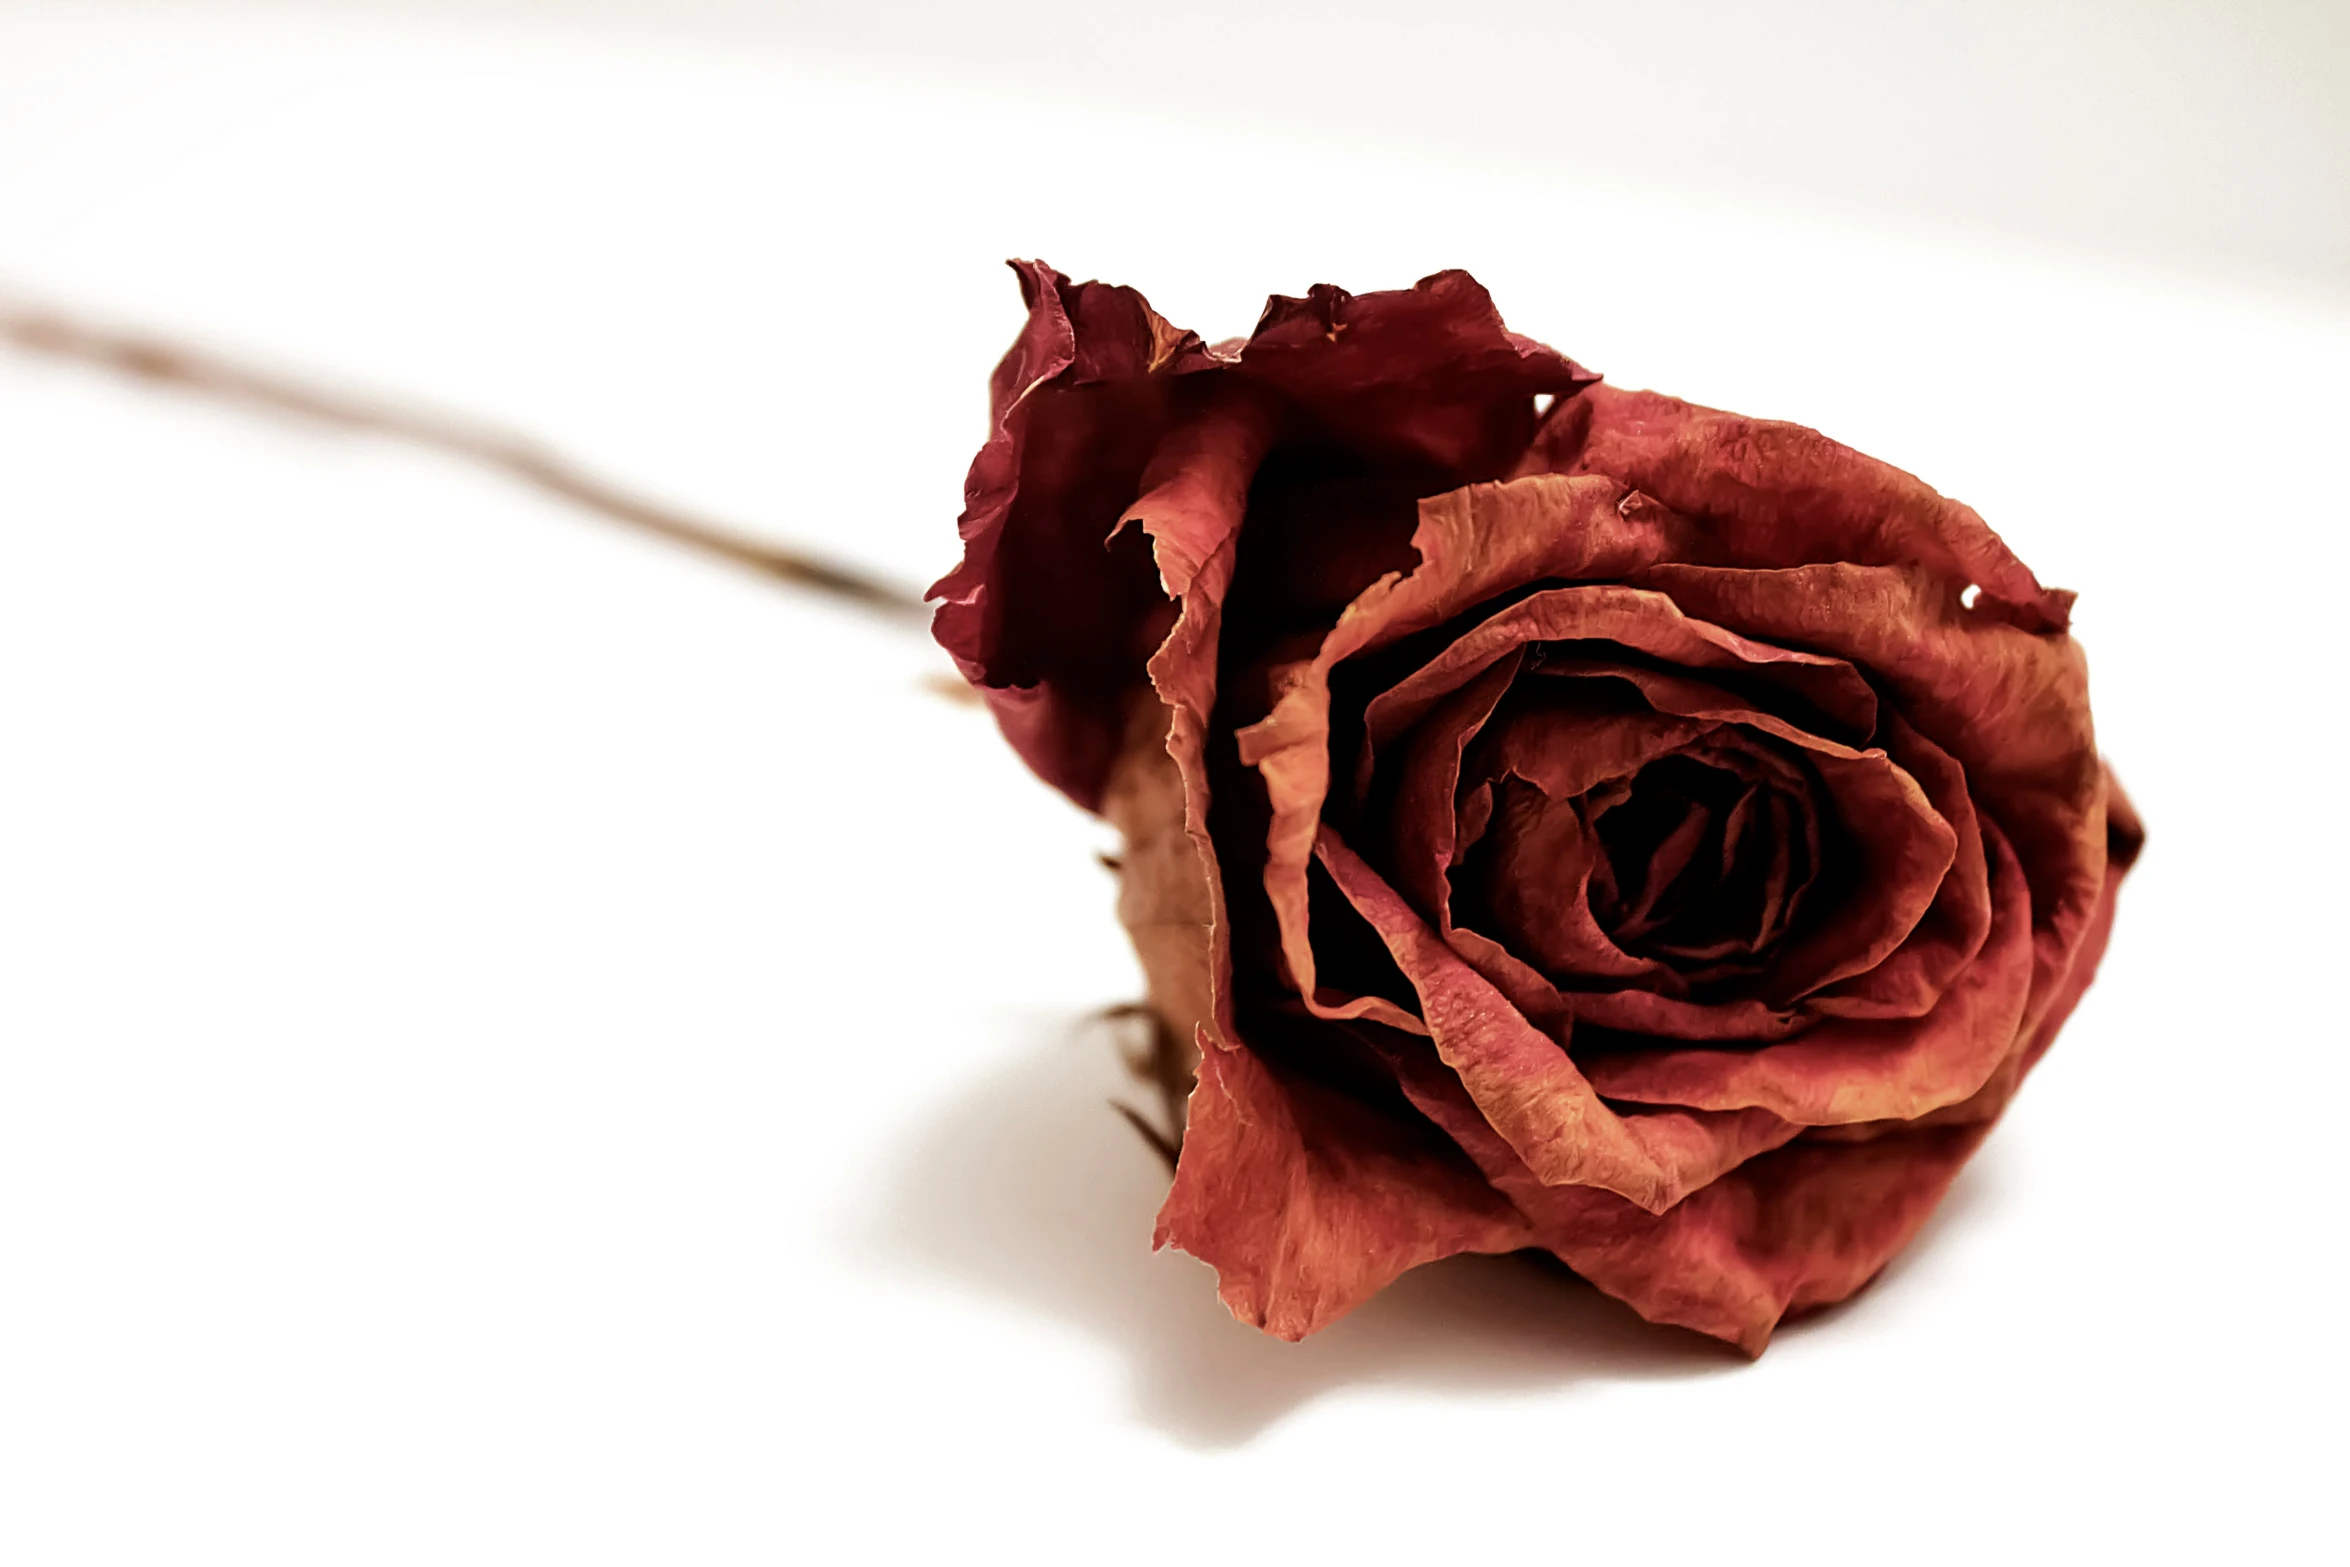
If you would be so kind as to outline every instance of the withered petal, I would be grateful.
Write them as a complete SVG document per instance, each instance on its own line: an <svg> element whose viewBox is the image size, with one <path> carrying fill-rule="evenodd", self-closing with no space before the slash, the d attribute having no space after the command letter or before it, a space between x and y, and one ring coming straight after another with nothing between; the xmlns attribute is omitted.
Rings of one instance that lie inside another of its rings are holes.
<svg viewBox="0 0 2350 1567"><path fill-rule="evenodd" d="M1329 681L1332 670L1347 659L1441 624L1510 586L1541 577L1618 576L1663 558L1670 547L1671 519L1641 511L1621 511L1622 490L1604 480L1540 477L1506 484L1476 484L1421 501L1413 543L1421 562L1412 572L1384 577L1350 604L1313 656L1279 672L1279 693L1266 717L1237 733L1240 759L1262 775L1271 809L1263 883L1278 922L1282 955L1305 993L1313 990L1306 872L1329 790Z"/></svg>
<svg viewBox="0 0 2350 1567"><path fill-rule="evenodd" d="M1247 387L1216 385L1193 417L1167 430L1142 476L1143 492L1126 513L1150 538L1164 591L1180 605L1178 619L1146 668L1164 715L1164 748L1181 782L1183 824L1206 895L1207 1012L1189 1021L1206 1023L1223 1039L1232 1038L1229 935L1217 850L1206 823L1211 795L1204 752L1215 698L1219 625L1251 482L1277 427L1277 413ZM1191 933L1164 928L1162 911L1172 892L1148 895L1151 944L1190 951ZM1121 776L1136 748L1130 744L1115 759L1104 809L1126 804ZM1148 746L1150 696L1137 692L1128 698ZM1176 850L1172 864L1153 871L1155 880L1182 880L1185 869ZM1186 987L1186 1004L1197 1004L1196 986ZM1154 991L1171 988L1154 973Z"/></svg>
<svg viewBox="0 0 2350 1567"><path fill-rule="evenodd" d="M1600 924L1590 903L1595 879L1608 870L1605 853L1572 803L1548 799L1537 788L1505 788L1498 800L1480 852L1467 866L1459 890L1467 896L1468 913L1448 908L1436 923L1441 937L1472 919L1500 936L1510 952L1547 974L1572 973L1586 978L1631 980L1665 973L1659 960L1625 951Z"/></svg>
<svg viewBox="0 0 2350 1567"><path fill-rule="evenodd" d="M1781 570L1735 570L1667 564L1645 569L1639 580L1670 594L1687 612L1754 636L1833 653L1868 669L1895 697L1906 719L1961 764L1976 808L2003 828L2032 887L2035 929L2034 1013L2045 1007L2067 970L2105 882L2104 772L2094 747L2083 652L2069 636L2030 632L2002 617L1964 608L1941 581L1918 569L1824 563Z"/></svg>
<svg viewBox="0 0 2350 1567"><path fill-rule="evenodd" d="M2033 1031L2021 1055L2021 1071L2028 1071L2048 1048L2095 978L2108 944L2116 914L2120 886L2137 861L2147 840L2143 822L2109 766L2102 773L2107 852L2104 878L2096 905L2087 921L2064 978L2033 1023Z"/></svg>
<svg viewBox="0 0 2350 1567"><path fill-rule="evenodd" d="M1172 327L1133 289L1072 281L1040 262L1014 261L1029 317L991 379L990 434L965 479L964 559L927 594L940 601L932 633L987 700L1008 740L1040 777L1094 810L1126 718L1122 706L1150 648L1132 646L1134 626L1147 617L1156 592L1147 565L1133 552L1111 553L1102 548L1153 453L1173 400L1172 379L1217 364L1196 336ZM1088 396L1081 388L1122 387L1120 396Z"/></svg>
<svg viewBox="0 0 2350 1567"><path fill-rule="evenodd" d="M1505 1252L1528 1244L1528 1222L1472 1168L1444 1157L1429 1138L1351 1097L1276 1070L1245 1048L1218 1046L1202 1034L1199 1074L1173 1188L1160 1212L1153 1246L1176 1246L1216 1268L1221 1298L1239 1319L1284 1339L1298 1340L1338 1319L1411 1267L1461 1252Z"/></svg>
<svg viewBox="0 0 2350 1567"><path fill-rule="evenodd" d="M1876 727L1878 698L1863 676L1846 660L1766 644L1687 616L1667 595L1611 584L1548 589L1502 609L1470 629L1429 661L1371 699L1365 710L1365 734L1357 769L1357 792L1367 788L1377 749L1408 729L1436 700L1504 654L1533 643L1615 642L1689 669L1739 675L1792 695L1859 743L1866 743Z"/></svg>
<svg viewBox="0 0 2350 1567"><path fill-rule="evenodd" d="M1146 982L1150 1007L1178 1039L1188 1040L1202 1026L1229 1034L1229 1001L1231 957L1222 918L1222 887L1188 828L1184 778L1167 744L1172 712L1148 689L1133 697L1129 737L1116 758L1103 792L1102 813L1121 833L1123 845L1118 861L1119 892L1116 913L1134 948Z"/></svg>
<svg viewBox="0 0 2350 1567"><path fill-rule="evenodd" d="M1798 425L1725 413L1652 392L1598 386L1555 410L1519 471L1604 474L1704 521L1723 547L1727 564L1776 568L1831 562L1919 567L1937 577L1953 600L1970 585L2015 624L2032 631L2065 631L2074 594L2044 588L1979 515L1908 473Z"/></svg>
<svg viewBox="0 0 2350 1567"><path fill-rule="evenodd" d="M1398 770L1396 788L1384 814L1387 871L1391 881L1416 902L1424 916L1443 924L1450 897L1447 874L1474 833L1465 832L1457 799L1464 751L1489 719L1516 676L1518 660L1514 655L1497 662L1444 699L1412 733L1411 745ZM1483 797L1490 807L1490 790Z"/></svg>
<svg viewBox="0 0 2350 1567"><path fill-rule="evenodd" d="M1844 908L1793 943L1774 965L1768 988L1771 999L1785 1005L1833 982L1871 971L1910 936L1933 903L1957 850L1957 831L1935 809L1917 781L1881 748L1857 749L1801 729L1706 682L1671 672L1623 665L1599 665L1606 674L1633 684L1659 713L1703 723L1742 726L1801 751L1837 806L1836 823L1859 858L1858 870Z"/></svg>
<svg viewBox="0 0 2350 1567"><path fill-rule="evenodd" d="M1316 854L1346 896L1379 933L1418 994L1436 1054L1456 1075L1482 1117L1544 1184L1599 1187L1653 1212L1668 1208L1720 1169L1726 1148L1748 1148L1777 1134L1781 1119L1756 1109L1720 1114L1672 1110L1625 1116L1602 1102L1559 1042L1539 1032L1445 944L1333 831L1323 830Z"/></svg>
<svg viewBox="0 0 2350 1567"><path fill-rule="evenodd" d="M2143 827L2108 769L2101 776L2099 812L2108 849L2098 898L2075 946L2066 954L2066 967L2058 982L2043 989L2044 932L2034 929L2033 990L2013 1046L1982 1087L1963 1100L1906 1121L1885 1121L1818 1127L1807 1135L1812 1138L1850 1137L1863 1140L1906 1128L1987 1125L2002 1113L2027 1074L2045 1052L2093 980L2109 940L2121 886L2144 844Z"/></svg>
<svg viewBox="0 0 2350 1567"><path fill-rule="evenodd" d="M1503 722L1496 724L1473 760L1482 771L1519 778L1562 806L1611 781L1631 779L1651 762L1692 745L1719 725L1665 713L1634 703L1611 708L1561 682L1556 689L1539 691L1512 705Z"/></svg>
<svg viewBox="0 0 2350 1567"><path fill-rule="evenodd" d="M1316 285L1303 297L1274 296L1237 357L1241 370L1291 395L1327 437L1388 459L1402 453L1465 477L1496 478L1522 454L1536 427L1535 394L1569 394L1598 380L1598 376L1529 338L1508 331L1485 289L1465 271L1449 270L1422 279L1410 289L1355 295L1330 285Z"/></svg>
<svg viewBox="0 0 2350 1567"><path fill-rule="evenodd" d="M1659 1217L1621 1205L1597 1225L1587 1213L1570 1214L1555 1231L1535 1221L1543 1244L1584 1278L1654 1321L1681 1325L1731 1342L1750 1355L1760 1355L1777 1323L1790 1312L1845 1300L1870 1282L1916 1234L1989 1129L1983 1125L1909 1129L1857 1144L1796 1141L1752 1159Z"/></svg>
<svg viewBox="0 0 2350 1567"><path fill-rule="evenodd" d="M1044 778L1087 809L1095 809L1125 725L1127 701L1172 616L1144 553L1111 536L1146 482L1143 473L1166 431L1196 412L1195 380L1249 384L1323 438L1416 455L1447 485L1495 477L1515 460L1534 430L1536 394L1571 394L1597 377L1503 326L1488 295L1464 273L1438 273L1410 289L1355 295L1323 286L1302 300L1272 299L1253 339L1227 352L1162 319L1135 289L1073 281L1041 262L1013 261L1029 316L991 381L990 433L966 479L962 562L935 585L934 635L987 700L1016 751Z"/></svg>
<svg viewBox="0 0 2350 1567"><path fill-rule="evenodd" d="M1529 1221L1538 1245L1651 1321L1687 1327L1760 1355L1776 1325L1789 1311L1845 1299L1870 1281L1916 1232L1988 1129L1981 1125L1906 1130L1860 1142L1797 1141L1758 1151L1662 1213L1649 1212L1604 1190L1543 1184L1486 1120L1457 1079L1400 1051L1388 1052L1407 1097L1466 1152Z"/></svg>
<svg viewBox="0 0 2350 1567"><path fill-rule="evenodd" d="M1806 1009L1821 1015L1862 1018L1917 1018L1930 1011L1950 983L1981 951L1993 925L1993 904L1981 827L1962 770L1953 758L1894 714L1879 737L1893 760L1918 783L1935 812L1952 827L1957 839L1953 860L1928 911L1898 949L1868 971L1839 982L1806 998Z"/></svg>
<svg viewBox="0 0 2350 1567"><path fill-rule="evenodd" d="M1648 1048L1582 1054L1578 1064L1598 1092L1612 1099L1716 1110L1759 1108L1804 1125L1911 1119L1966 1099L1981 1088L2016 1045L2032 978L2029 893L2013 854L1995 827L1985 827L1984 840L1993 862L1995 925L1979 954L1924 1017L1880 1020L1828 1018L1792 1039L1747 1050Z"/></svg>

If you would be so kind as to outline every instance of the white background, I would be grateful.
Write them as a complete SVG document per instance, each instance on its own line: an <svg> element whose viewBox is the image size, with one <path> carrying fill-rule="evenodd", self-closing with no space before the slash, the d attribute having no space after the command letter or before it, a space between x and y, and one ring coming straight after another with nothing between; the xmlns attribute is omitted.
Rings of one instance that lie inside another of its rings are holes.
<svg viewBox="0 0 2350 1567"><path fill-rule="evenodd" d="M0 6L0 281L45 299L520 426L655 494L921 585L945 567L989 368L1019 321L1007 254L1130 283L1210 338L1247 330L1265 293L1475 270L1515 325L1629 384L1815 424L1976 504L2047 580L2080 589L2103 738L2153 828L2100 985L1937 1219L1873 1290L1746 1363L1503 1261L1430 1268L1301 1348L1261 1340L1222 1314L1204 1268L1146 1248L1163 1174L1103 1101L1126 1091L1095 1010L1138 993L1095 856L1110 836L1026 775L980 715L923 689L944 662L923 638L690 558L436 457L0 355L0 1558L13 1562L1483 1561L2314 1560L2340 1548L2343 1018L2343 601L2350 304L2344 12L2332 5L1463 7L1042 7L448 4Z"/></svg>

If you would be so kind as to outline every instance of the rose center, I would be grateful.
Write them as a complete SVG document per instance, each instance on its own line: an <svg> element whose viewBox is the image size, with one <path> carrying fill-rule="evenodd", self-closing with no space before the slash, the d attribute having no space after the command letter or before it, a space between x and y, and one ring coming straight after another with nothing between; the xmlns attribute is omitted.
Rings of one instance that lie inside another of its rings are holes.
<svg viewBox="0 0 2350 1567"><path fill-rule="evenodd" d="M1654 761L1629 780L1594 792L1583 805L1601 852L1593 866L1589 897L1593 917L1625 952L1689 962L1759 956L1785 928L1796 891L1809 879L1808 855L1796 814L1801 808L1768 778L1710 759L1684 754Z"/></svg>

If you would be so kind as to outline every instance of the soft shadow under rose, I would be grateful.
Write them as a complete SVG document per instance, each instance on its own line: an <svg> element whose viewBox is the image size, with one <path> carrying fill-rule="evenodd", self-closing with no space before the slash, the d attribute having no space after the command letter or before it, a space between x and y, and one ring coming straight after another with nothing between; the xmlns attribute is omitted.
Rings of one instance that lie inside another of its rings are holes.
<svg viewBox="0 0 2350 1567"><path fill-rule="evenodd" d="M1734 1373L1741 1360L1697 1336L1659 1332L1590 1287L1526 1257L1464 1257L1419 1271L1310 1343L1289 1346L1251 1331L1219 1306L1198 1261L1149 1247L1150 1218L1167 1192L1164 1163L1108 1105L1136 1094L1100 1021L1040 1017L1017 1030L1033 1042L1015 1049L1007 1064L963 1089L901 1144L902 1152L871 1183L876 1205L847 1227L851 1247L869 1262L933 1274L1004 1297L1112 1345L1130 1368L1136 1416L1190 1446L1241 1444L1310 1401L1363 1388L1534 1394L1585 1382Z"/></svg>

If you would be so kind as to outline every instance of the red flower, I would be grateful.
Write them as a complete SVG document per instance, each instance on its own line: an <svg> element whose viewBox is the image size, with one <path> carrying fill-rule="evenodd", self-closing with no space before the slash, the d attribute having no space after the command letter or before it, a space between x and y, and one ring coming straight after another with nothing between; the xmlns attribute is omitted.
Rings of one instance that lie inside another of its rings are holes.
<svg viewBox="0 0 2350 1567"><path fill-rule="evenodd" d="M1456 1252L1542 1248L1645 1314L1760 1350L1784 1313L1851 1295L1913 1234L2091 981L2141 829L2097 757L2068 593L2043 588L1971 509L1811 431L1613 388L1505 326L1474 279L1448 271L1401 292L1274 297L1249 340L1214 347L1158 318L1138 293L1016 263L1031 315L994 379L994 432L970 472L963 565L939 584L936 632L1038 773L1127 834L1121 906L1161 1016L1200 1051L1187 1135L1157 1236L1212 1263L1234 1312L1283 1338L1314 1332L1411 1266Z"/></svg>

